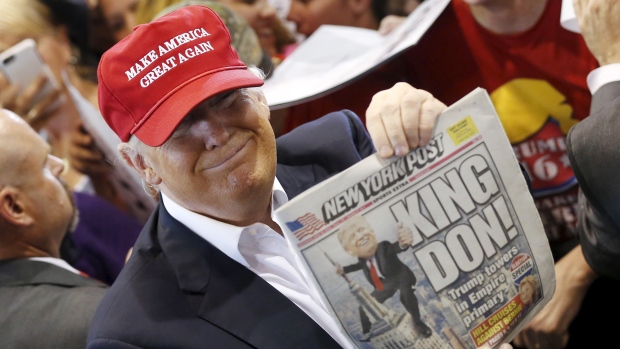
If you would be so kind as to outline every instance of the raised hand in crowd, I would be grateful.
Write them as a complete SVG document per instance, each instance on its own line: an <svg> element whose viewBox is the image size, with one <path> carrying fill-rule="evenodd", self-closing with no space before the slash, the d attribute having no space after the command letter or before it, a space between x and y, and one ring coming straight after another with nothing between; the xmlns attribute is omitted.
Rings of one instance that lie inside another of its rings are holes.
<svg viewBox="0 0 620 349"><path fill-rule="evenodd" d="M0 107L14 112L22 117L34 129L38 131L42 129L61 107L61 103L58 103L61 96L61 91L56 89L46 95L38 101L35 100L48 81L47 77L44 75L39 76L34 82L22 89L19 84L8 82L6 78L0 74Z"/></svg>
<svg viewBox="0 0 620 349"><path fill-rule="evenodd" d="M80 172L89 176L92 177L104 176L110 174L112 169L111 164L107 162L103 154L97 147L91 135L84 129L83 125L80 124L71 134L71 146L69 149L70 160L73 167Z"/></svg>
<svg viewBox="0 0 620 349"><path fill-rule="evenodd" d="M397 27L402 24L402 22L407 18L403 16L392 15L388 15L381 20L378 30L380 34L385 35L389 34L391 32Z"/></svg>
<svg viewBox="0 0 620 349"><path fill-rule="evenodd" d="M70 140L70 144L68 150L68 158L71 165L74 169L87 176L88 176L97 195L103 198L125 212L130 212L125 198L123 198L113 185L111 179L114 165L110 159L106 159L102 151L97 147L93 138L84 128L84 126L80 123L69 136Z"/></svg>
<svg viewBox="0 0 620 349"><path fill-rule="evenodd" d="M618 19L620 15L620 7L617 2L606 0L574 0L575 13L578 21L581 33L590 51L596 58L601 66L613 63L620 63L620 23Z"/></svg>

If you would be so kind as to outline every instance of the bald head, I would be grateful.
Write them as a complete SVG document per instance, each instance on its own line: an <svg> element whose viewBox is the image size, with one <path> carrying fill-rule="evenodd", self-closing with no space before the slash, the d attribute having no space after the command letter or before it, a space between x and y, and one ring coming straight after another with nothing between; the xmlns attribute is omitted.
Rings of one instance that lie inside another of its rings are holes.
<svg viewBox="0 0 620 349"><path fill-rule="evenodd" d="M13 185L17 185L20 177L20 173L23 173L21 166L27 156L29 147L41 145L45 147L45 143L31 127L26 122L13 112L4 109L0 109L0 186ZM35 145L31 143L35 139Z"/></svg>
<svg viewBox="0 0 620 349"><path fill-rule="evenodd" d="M59 177L64 168L62 161L50 154L50 146L25 122L18 116L9 111L0 109L0 259L32 257L59 257L59 250L61 242L74 221L75 211L71 195Z"/></svg>

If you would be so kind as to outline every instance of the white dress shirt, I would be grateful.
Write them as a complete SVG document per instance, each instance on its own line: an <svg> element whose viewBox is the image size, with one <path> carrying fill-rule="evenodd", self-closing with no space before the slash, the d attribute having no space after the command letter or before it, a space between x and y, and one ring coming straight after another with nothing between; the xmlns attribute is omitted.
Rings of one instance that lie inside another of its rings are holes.
<svg viewBox="0 0 620 349"><path fill-rule="evenodd" d="M616 81L620 81L620 63L615 63L602 66L590 72L587 78L587 83L590 91L592 95L601 87L606 84L612 82Z"/></svg>
<svg viewBox="0 0 620 349"><path fill-rule="evenodd" d="M234 260L243 265L267 282L299 307L328 333L344 348L354 348L348 337L342 334L337 324L329 314L318 293L308 281L304 270L300 267L301 262L291 249L286 239L268 226L261 223L256 223L246 227L233 226L190 211L180 205L162 193L163 204L170 215ZM272 195L272 203L271 207L272 217L275 210L289 200L279 181L275 179Z"/></svg>
<svg viewBox="0 0 620 349"><path fill-rule="evenodd" d="M58 258L50 257L32 257L26 259L30 260L44 262L55 265L79 275L81 274L78 270L74 268L64 260Z"/></svg>

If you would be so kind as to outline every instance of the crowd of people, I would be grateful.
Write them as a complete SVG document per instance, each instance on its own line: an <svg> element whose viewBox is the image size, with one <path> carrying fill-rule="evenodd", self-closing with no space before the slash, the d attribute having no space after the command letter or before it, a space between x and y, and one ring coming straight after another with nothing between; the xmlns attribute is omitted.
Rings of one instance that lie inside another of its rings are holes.
<svg viewBox="0 0 620 349"><path fill-rule="evenodd" d="M617 20L620 10L613 0L573 0L581 33L570 32L559 25L562 0L452 0L419 42L359 79L318 98L271 112L261 87L284 60L322 25L328 24L366 28L387 35L425 0L13 0L0 2L0 53L29 38L52 75L42 75L24 87L0 73L0 303L8 310L0 319L0 347L10 348L354 348L329 313L272 216L273 211L298 194L376 152L384 158L406 155L410 150L428 143L439 113L477 87L486 88L526 177L554 257L556 281L554 297L504 348L551 349L594 347L614 342L613 322L601 321L600 313L620 311L615 295L620 288L619 185L614 184L620 157L617 153L615 115L620 107L620 40ZM360 263L337 268L338 276L362 270L373 289L372 295L380 304L398 294L418 333L427 338L432 332L421 318L415 291L416 277L396 256L410 248L411 233L399 226L397 242L377 241L368 223L360 221L354 230L339 233L340 244ZM135 173L156 205L148 221L137 215L113 179L121 163ZM118 153L111 159L85 125L85 116L101 118L119 139ZM536 280L524 279L521 292L530 299L536 299ZM208 36L208 46L195 45L190 56L184 43ZM36 98L51 79L55 90L42 98ZM370 324L360 307L361 327L367 335ZM377 281L372 261L376 261L382 281Z"/></svg>

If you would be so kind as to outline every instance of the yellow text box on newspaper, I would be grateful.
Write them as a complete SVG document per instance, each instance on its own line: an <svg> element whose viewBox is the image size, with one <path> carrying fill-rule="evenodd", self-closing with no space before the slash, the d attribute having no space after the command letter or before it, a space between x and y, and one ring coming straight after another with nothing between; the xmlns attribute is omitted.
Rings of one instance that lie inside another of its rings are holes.
<svg viewBox="0 0 620 349"><path fill-rule="evenodd" d="M516 299L513 299L501 308L479 325L471 330L470 333L478 348L488 341L491 346L501 339L514 324L514 321L523 309L523 305Z"/></svg>
<svg viewBox="0 0 620 349"><path fill-rule="evenodd" d="M472 116L468 116L463 119L457 122L453 125L448 128L447 132L455 145L458 146L463 142L479 132L476 126L471 117Z"/></svg>

